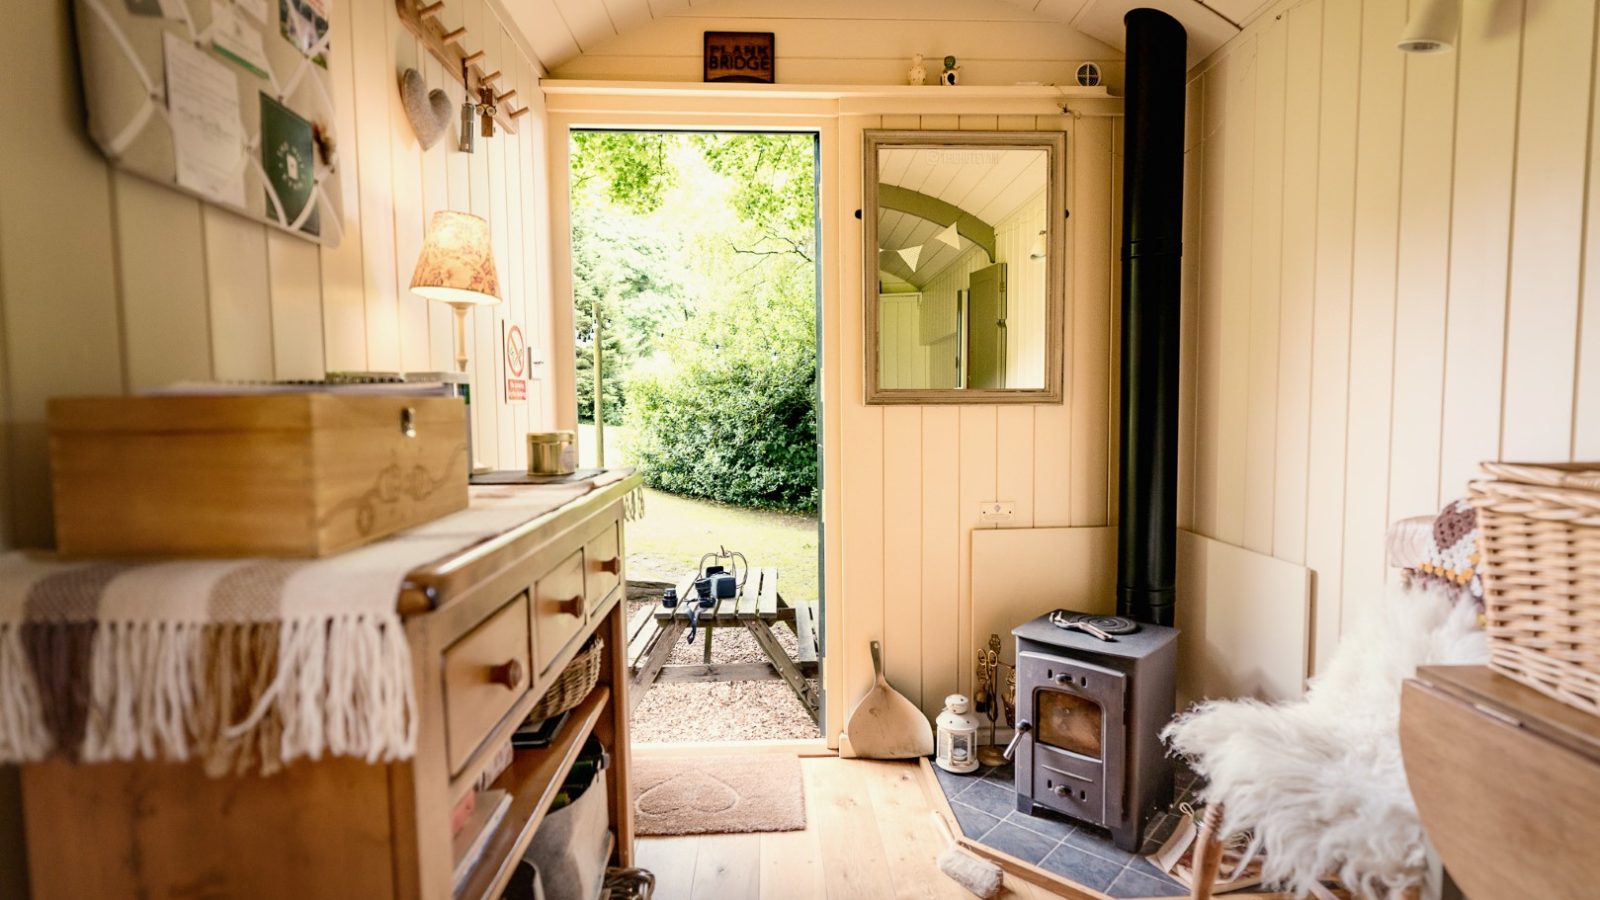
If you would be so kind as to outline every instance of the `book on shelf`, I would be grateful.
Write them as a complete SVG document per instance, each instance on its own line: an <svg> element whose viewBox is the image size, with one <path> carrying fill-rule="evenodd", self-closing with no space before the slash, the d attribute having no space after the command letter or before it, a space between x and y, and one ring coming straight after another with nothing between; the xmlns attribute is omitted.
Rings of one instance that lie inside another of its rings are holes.
<svg viewBox="0 0 1600 900"><path fill-rule="evenodd" d="M480 792L474 804L474 808L465 825L452 841L455 861L452 878L452 888L456 893L460 890L482 856L490 839L505 817L511 802L511 795L506 790L495 789Z"/></svg>
<svg viewBox="0 0 1600 900"><path fill-rule="evenodd" d="M490 759L477 780L474 788L478 791L483 791L489 788L509 767L514 758L514 744L509 740L496 751Z"/></svg>
<svg viewBox="0 0 1600 900"><path fill-rule="evenodd" d="M451 815L451 831L452 837L460 833L467 823L476 807L478 793L475 789L461 798L453 809Z"/></svg>

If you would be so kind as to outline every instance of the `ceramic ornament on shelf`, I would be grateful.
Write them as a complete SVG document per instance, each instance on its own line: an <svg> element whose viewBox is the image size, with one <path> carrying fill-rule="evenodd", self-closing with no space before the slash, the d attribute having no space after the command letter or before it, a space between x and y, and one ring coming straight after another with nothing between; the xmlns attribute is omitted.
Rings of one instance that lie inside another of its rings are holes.
<svg viewBox="0 0 1600 900"><path fill-rule="evenodd" d="M941 84L948 86L958 85L961 67L957 63L955 56L946 56L943 61L944 68L941 74Z"/></svg>
<svg viewBox="0 0 1600 900"><path fill-rule="evenodd" d="M436 88L430 91L422 74L414 68L405 71L401 77L400 88L403 106L422 149L427 150L443 136L454 116L454 106L446 91Z"/></svg>
<svg viewBox="0 0 1600 900"><path fill-rule="evenodd" d="M926 84L926 70L922 54L918 53L913 55L912 60L912 65L907 74L907 84L913 86L920 86Z"/></svg>

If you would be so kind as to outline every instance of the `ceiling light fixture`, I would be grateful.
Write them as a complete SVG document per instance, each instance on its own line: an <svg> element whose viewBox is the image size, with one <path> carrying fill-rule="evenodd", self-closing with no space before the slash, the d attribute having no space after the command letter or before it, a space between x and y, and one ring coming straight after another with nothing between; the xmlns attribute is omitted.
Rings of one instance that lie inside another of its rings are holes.
<svg viewBox="0 0 1600 900"><path fill-rule="evenodd" d="M1408 23L1397 46L1401 51L1415 53L1443 53L1453 49L1458 35L1462 0L1422 0L1419 7Z"/></svg>

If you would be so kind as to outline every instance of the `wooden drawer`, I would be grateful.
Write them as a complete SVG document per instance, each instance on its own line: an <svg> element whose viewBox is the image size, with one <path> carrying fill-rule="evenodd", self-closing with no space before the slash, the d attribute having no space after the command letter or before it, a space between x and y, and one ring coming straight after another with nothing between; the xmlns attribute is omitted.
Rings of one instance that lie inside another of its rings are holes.
<svg viewBox="0 0 1600 900"><path fill-rule="evenodd" d="M530 686L531 658L528 595L523 593L443 652L444 701L446 717L446 744L451 774L458 772L474 751Z"/></svg>
<svg viewBox="0 0 1600 900"><path fill-rule="evenodd" d="M587 570L586 583L587 609L591 613L606 599L621 580L622 568L621 545L619 532L621 525L615 521L606 523L606 528L588 541L585 548Z"/></svg>
<svg viewBox="0 0 1600 900"><path fill-rule="evenodd" d="M535 586L534 620L537 631L537 668L542 674L567 646L584 624L586 608L584 577L584 551L580 549L573 552L550 570Z"/></svg>

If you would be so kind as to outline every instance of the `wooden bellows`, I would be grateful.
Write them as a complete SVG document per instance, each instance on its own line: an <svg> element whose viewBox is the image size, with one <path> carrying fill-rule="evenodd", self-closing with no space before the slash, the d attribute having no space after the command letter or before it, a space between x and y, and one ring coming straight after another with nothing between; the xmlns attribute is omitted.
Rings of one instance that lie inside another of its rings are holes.
<svg viewBox="0 0 1600 900"><path fill-rule="evenodd" d="M1488 479L1472 482L1470 496L1477 510L1482 554L1481 567L1492 668L1573 707L1600 716L1600 463L1533 465L1490 462L1481 466Z"/></svg>

